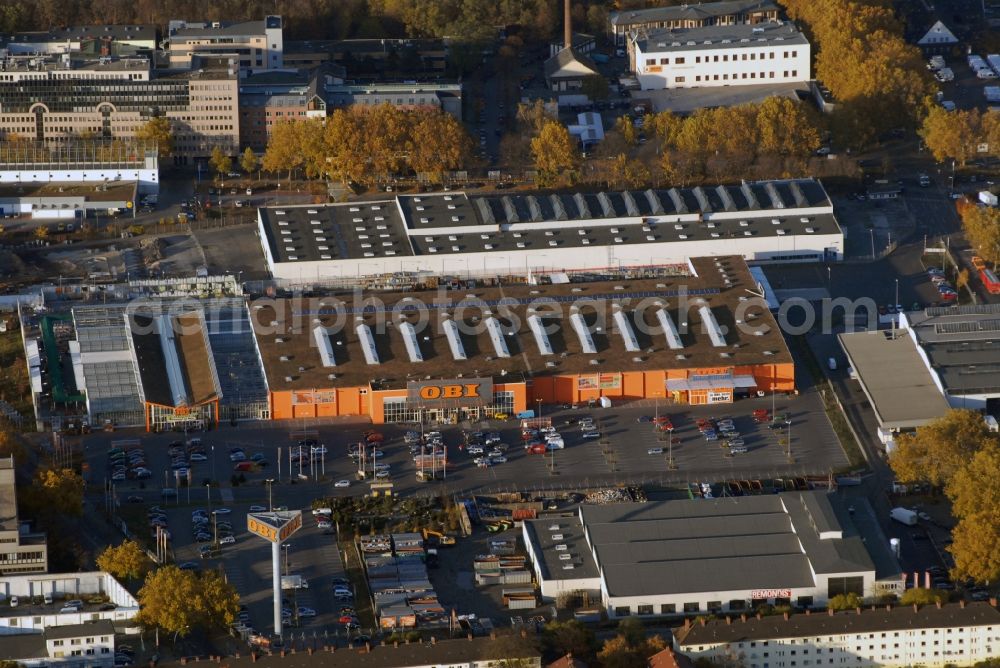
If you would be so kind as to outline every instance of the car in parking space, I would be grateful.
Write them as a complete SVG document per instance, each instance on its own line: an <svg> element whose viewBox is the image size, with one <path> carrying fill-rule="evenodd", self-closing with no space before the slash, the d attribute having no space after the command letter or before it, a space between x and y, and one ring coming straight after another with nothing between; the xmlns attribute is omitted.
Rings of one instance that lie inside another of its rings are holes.
<svg viewBox="0 0 1000 668"><path fill-rule="evenodd" d="M299 617L315 617L317 613L314 609L304 606L300 606L297 610Z"/></svg>
<svg viewBox="0 0 1000 668"><path fill-rule="evenodd" d="M717 441L719 438L718 434L714 431L707 431L702 434L707 441Z"/></svg>
<svg viewBox="0 0 1000 668"><path fill-rule="evenodd" d="M592 430L582 432L582 438L587 439L600 438L601 435L599 431Z"/></svg>
<svg viewBox="0 0 1000 668"><path fill-rule="evenodd" d="M220 544L235 544L237 539L232 535L225 535L220 538L219 541Z"/></svg>
<svg viewBox="0 0 1000 668"><path fill-rule="evenodd" d="M662 455L663 453L663 448L659 447L648 448L647 453L649 455Z"/></svg>
<svg viewBox="0 0 1000 668"><path fill-rule="evenodd" d="M226 515L231 513L231 509L224 507L220 507L220 508L213 510L213 514L220 515Z"/></svg>
<svg viewBox="0 0 1000 668"><path fill-rule="evenodd" d="M467 452L471 455L480 455L484 454L484 449L479 446L473 446L468 448Z"/></svg>
<svg viewBox="0 0 1000 668"><path fill-rule="evenodd" d="M143 497L136 495L132 495L127 498L128 503L143 503L144 501Z"/></svg>
<svg viewBox="0 0 1000 668"><path fill-rule="evenodd" d="M190 562L184 562L177 567L181 570L199 570L199 565L195 562L188 561Z"/></svg>
<svg viewBox="0 0 1000 668"><path fill-rule="evenodd" d="M346 488L350 486L350 481L346 479L341 479L343 480L338 480L334 485L334 487L339 488Z"/></svg>
<svg viewBox="0 0 1000 668"><path fill-rule="evenodd" d="M264 512L268 509L265 506L261 505L251 505L249 508L249 512L253 513L256 512Z"/></svg>
<svg viewBox="0 0 1000 668"><path fill-rule="evenodd" d="M246 455L241 449L240 451L232 452L229 457L232 462L242 462L248 460Z"/></svg>

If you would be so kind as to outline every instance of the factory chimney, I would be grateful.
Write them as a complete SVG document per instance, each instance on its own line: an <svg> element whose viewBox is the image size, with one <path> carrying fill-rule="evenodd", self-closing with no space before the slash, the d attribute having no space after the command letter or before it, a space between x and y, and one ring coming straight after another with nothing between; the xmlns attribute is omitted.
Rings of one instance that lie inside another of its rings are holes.
<svg viewBox="0 0 1000 668"><path fill-rule="evenodd" d="M568 49L572 47L573 32L571 14L571 0L564 0L564 48Z"/></svg>

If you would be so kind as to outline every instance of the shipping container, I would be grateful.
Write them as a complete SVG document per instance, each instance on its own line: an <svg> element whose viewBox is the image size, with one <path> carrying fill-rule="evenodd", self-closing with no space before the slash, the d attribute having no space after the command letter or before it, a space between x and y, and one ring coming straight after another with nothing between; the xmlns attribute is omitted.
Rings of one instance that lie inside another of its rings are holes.
<svg viewBox="0 0 1000 668"><path fill-rule="evenodd" d="M513 598L505 600L507 608L512 610L519 609L534 609L538 607L537 599L533 596L529 598Z"/></svg>

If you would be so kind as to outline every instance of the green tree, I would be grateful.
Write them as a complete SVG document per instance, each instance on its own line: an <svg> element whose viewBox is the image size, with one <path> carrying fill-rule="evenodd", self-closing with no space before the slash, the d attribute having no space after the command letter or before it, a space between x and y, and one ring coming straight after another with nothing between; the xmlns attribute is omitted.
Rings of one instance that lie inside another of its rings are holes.
<svg viewBox="0 0 1000 668"><path fill-rule="evenodd" d="M593 75L584 78L581 84L581 93L585 95L592 101L597 101L606 100L609 96L609 86L607 81L603 76L597 75Z"/></svg>
<svg viewBox="0 0 1000 668"><path fill-rule="evenodd" d="M915 604L920 605L929 605L934 604L939 601L944 602L948 602L948 594L941 590L916 587L905 591L900 598L900 605L910 606Z"/></svg>
<svg viewBox="0 0 1000 668"><path fill-rule="evenodd" d="M219 177L223 177L232 170L232 158L219 146L214 146L210 154L209 163L210 167L216 172Z"/></svg>
<svg viewBox="0 0 1000 668"><path fill-rule="evenodd" d="M597 643L596 637L593 631L577 620L571 620L565 621L553 620L545 626L543 633L543 644L549 652L562 656L570 653L575 657L588 662L592 660L595 654Z"/></svg>
<svg viewBox="0 0 1000 668"><path fill-rule="evenodd" d="M248 146L241 155L240 160L240 167L247 175L251 174L258 169L259 161L253 150Z"/></svg>
<svg viewBox="0 0 1000 668"><path fill-rule="evenodd" d="M966 206L961 211L962 226L967 240L984 260L994 263L1000 262L1000 209L990 207Z"/></svg>
<svg viewBox="0 0 1000 668"><path fill-rule="evenodd" d="M185 571L171 565L163 567L149 573L138 595L141 607L137 618L142 624L179 636L187 636L194 628L211 629L225 628L234 621L239 609L239 597L235 589L216 572L211 571L198 575L192 571Z"/></svg>
<svg viewBox="0 0 1000 668"><path fill-rule="evenodd" d="M571 136L566 127L556 121L546 121L543 126L539 135L531 140L531 149L534 160L535 166L539 173L541 184L548 185L561 181L571 183L575 178L580 159L575 140Z"/></svg>
<svg viewBox="0 0 1000 668"><path fill-rule="evenodd" d="M116 546L109 546L99 555L96 561L98 568L109 573L118 579L135 580L142 576L149 566L150 562L143 549L134 540L127 540Z"/></svg>
<svg viewBox="0 0 1000 668"><path fill-rule="evenodd" d="M903 434L897 439L895 448L889 458L889 463L900 482L927 482L938 487L946 486L960 469L969 464L974 454L989 444L996 445L996 436L989 432L981 415L975 411L963 409L953 409L941 417L919 428L912 434Z"/></svg>
<svg viewBox="0 0 1000 668"><path fill-rule="evenodd" d="M164 158L171 156L173 152L173 130L171 121L167 117L161 116L157 116L152 118L137 129L134 138L155 144L157 147L159 157Z"/></svg>
<svg viewBox="0 0 1000 668"><path fill-rule="evenodd" d="M855 593L849 593L847 594L838 594L828 600L828 608L835 611L848 610L853 610L863 605L863 600L861 596Z"/></svg>

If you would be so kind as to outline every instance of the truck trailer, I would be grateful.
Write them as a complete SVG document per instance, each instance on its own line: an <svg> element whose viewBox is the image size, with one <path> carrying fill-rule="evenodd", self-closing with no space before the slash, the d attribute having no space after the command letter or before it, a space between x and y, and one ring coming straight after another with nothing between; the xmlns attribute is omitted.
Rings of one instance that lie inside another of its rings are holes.
<svg viewBox="0 0 1000 668"><path fill-rule="evenodd" d="M890 510L890 518L907 526L915 526L918 522L918 515L915 511L901 507L897 507Z"/></svg>

